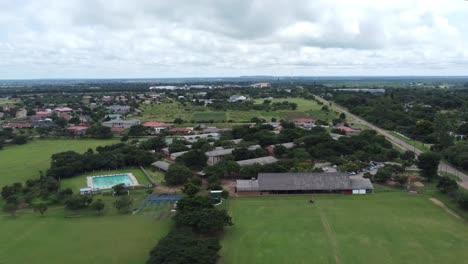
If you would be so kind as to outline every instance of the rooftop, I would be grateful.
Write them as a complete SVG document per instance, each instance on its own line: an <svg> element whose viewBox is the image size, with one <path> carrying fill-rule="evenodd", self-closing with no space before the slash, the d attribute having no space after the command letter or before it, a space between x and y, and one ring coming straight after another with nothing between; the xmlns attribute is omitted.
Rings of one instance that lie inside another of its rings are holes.
<svg viewBox="0 0 468 264"><path fill-rule="evenodd" d="M271 156L265 156L267 157L263 157L251 159L237 161L237 163L241 166L247 166L257 164L263 165L270 164L274 163L278 161L275 157Z"/></svg>

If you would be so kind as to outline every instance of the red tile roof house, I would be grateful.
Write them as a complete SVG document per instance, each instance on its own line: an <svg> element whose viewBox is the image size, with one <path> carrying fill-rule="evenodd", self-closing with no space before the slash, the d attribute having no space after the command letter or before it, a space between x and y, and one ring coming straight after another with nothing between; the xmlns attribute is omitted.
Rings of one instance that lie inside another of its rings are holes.
<svg viewBox="0 0 468 264"><path fill-rule="evenodd" d="M85 135L89 127L85 126L70 126L72 127L68 127L67 129L72 135L76 137L77 136L81 136Z"/></svg>
<svg viewBox="0 0 468 264"><path fill-rule="evenodd" d="M51 116L54 113L51 111L37 111L35 115L35 116L43 118Z"/></svg>
<svg viewBox="0 0 468 264"><path fill-rule="evenodd" d="M164 130L165 130L171 126L171 125L166 123L160 122L147 122L143 124L143 126L152 128L154 129L154 133L158 134L159 133Z"/></svg>
<svg viewBox="0 0 468 264"><path fill-rule="evenodd" d="M346 135L350 136L359 134L361 131L357 129L355 129L342 125L340 126L336 126L335 129L337 129L345 133Z"/></svg>
<svg viewBox="0 0 468 264"><path fill-rule="evenodd" d="M315 126L315 121L314 119L306 118L297 118L292 120L296 126L309 127L311 127Z"/></svg>
<svg viewBox="0 0 468 264"><path fill-rule="evenodd" d="M54 109L54 112L61 113L70 113L74 110L68 107L58 107Z"/></svg>
<svg viewBox="0 0 468 264"><path fill-rule="evenodd" d="M12 123L7 123L3 125L3 128L10 128L17 129L26 128L30 128L32 127L32 123L18 122L10 122Z"/></svg>

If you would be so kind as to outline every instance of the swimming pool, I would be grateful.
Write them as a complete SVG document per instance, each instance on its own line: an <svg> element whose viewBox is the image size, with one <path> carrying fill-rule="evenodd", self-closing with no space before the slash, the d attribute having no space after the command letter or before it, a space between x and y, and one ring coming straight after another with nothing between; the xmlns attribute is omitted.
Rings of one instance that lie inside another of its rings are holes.
<svg viewBox="0 0 468 264"><path fill-rule="evenodd" d="M107 175L101 176L96 176L88 177L88 186L92 188L93 189L109 189L116 185L120 184L124 184L126 186L130 186L137 185L138 183L135 178L130 172L126 174Z"/></svg>

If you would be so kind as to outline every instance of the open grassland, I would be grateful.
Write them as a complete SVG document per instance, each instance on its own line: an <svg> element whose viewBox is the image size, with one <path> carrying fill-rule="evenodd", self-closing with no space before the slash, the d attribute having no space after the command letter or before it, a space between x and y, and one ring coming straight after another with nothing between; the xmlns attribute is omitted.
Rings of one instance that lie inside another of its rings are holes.
<svg viewBox="0 0 468 264"><path fill-rule="evenodd" d="M146 185L150 184L149 180L146 177L142 171L138 168L132 168L128 169L117 170L105 171L100 171L92 172L84 174L67 179L61 181L61 189L67 188L71 188L75 194L79 192L79 188L87 186L86 177L90 176L111 175L127 173L132 173L135 177L140 185Z"/></svg>
<svg viewBox="0 0 468 264"><path fill-rule="evenodd" d="M96 147L110 144L117 143L117 140L105 140L85 139L75 140L72 139L68 140L38 140L22 145L8 147L0 151L0 187L9 184L16 182L23 182L29 179L39 177L39 171L45 171L49 168L50 164L51 155L57 153L72 150L81 153L85 152L89 148L95 149Z"/></svg>
<svg viewBox="0 0 468 264"><path fill-rule="evenodd" d="M324 195L314 196L316 204L308 203L309 196L244 197L230 201L230 211L235 225L229 228L223 240L222 263L432 263L460 263L468 258L468 226L466 222L455 218L429 201L425 195L413 196L403 192L389 192L363 196L346 196Z"/></svg>
<svg viewBox="0 0 468 264"><path fill-rule="evenodd" d="M156 244L159 239L166 235L170 228L172 222L167 218L158 220L154 217L158 215L155 210L144 214L128 215L121 215L117 213L112 204L116 198L111 196L96 196L95 199L102 198L107 205L101 217L94 212L79 212L80 218L66 218L63 207L53 207L43 216L28 210L21 210L16 218L0 213L0 263L17 263L80 264L84 263L95 264L107 263L122 264L145 263L151 250ZM138 202L146 196L142 194L130 196L136 199L133 206L137 208Z"/></svg>
<svg viewBox="0 0 468 264"><path fill-rule="evenodd" d="M271 118L282 119L289 119L305 117L330 121L338 116L334 111L321 111L322 106L313 101L300 98L281 98L279 99L274 99L273 102L281 102L286 101L296 103L298 106L296 110L262 111L236 111L232 110L226 111L213 111L205 106L195 106L188 103L185 105L179 102L164 102L160 104L150 105L142 105L140 109L143 111L142 121L152 121L173 122L177 117L190 122L208 121L219 122L231 120L233 122L248 122L255 117L267 120L271 120ZM261 103L264 101L259 99L255 103Z"/></svg>

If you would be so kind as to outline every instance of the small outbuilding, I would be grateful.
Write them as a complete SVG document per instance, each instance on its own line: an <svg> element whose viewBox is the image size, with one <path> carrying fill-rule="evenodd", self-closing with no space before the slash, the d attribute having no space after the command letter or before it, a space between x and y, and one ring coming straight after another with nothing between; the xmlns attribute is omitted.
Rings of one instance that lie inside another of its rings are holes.
<svg viewBox="0 0 468 264"><path fill-rule="evenodd" d="M157 161L151 164L151 165L156 168L162 171L167 172L169 168L170 164L170 163L163 161Z"/></svg>

